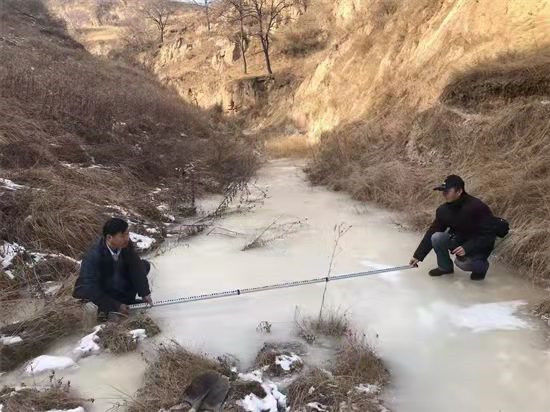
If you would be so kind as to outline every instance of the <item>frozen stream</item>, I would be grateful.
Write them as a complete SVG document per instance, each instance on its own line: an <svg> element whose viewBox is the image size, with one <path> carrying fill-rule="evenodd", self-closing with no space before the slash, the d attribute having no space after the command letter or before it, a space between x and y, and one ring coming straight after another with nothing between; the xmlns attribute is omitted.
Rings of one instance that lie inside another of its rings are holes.
<svg viewBox="0 0 550 412"><path fill-rule="evenodd" d="M493 265L485 282L475 283L459 270L452 276L433 279L426 274L435 262L432 254L419 269L330 283L327 295L329 305L347 313L355 327L366 332L391 370L393 382L384 395L387 403L393 411L419 412L464 411L503 412L520 411L539 412L550 411L550 345L544 324L528 315L526 304L533 303L541 296L539 291L501 266ZM320 276L326 274L334 240L334 226L340 222L353 226L340 242L341 250L336 258L333 273L353 272L407 263L420 238L419 234L402 231L394 223L392 214L351 200L347 195L312 186L307 183L300 168L288 160L272 161L259 172L257 186L268 191L268 197L251 212L229 215L216 223L219 228L209 234L205 232L153 259L155 267L151 276L155 300ZM233 353L245 364L251 361L267 337L255 331L260 321L273 323L271 339L284 339L292 333L293 317L296 305L306 314L318 313L323 284L179 305L155 308L149 312L163 330L162 339L173 338L188 347L215 354ZM63 372L84 395L96 397L95 410L105 411L123 393L130 395L139 387L145 366L139 354L114 357L104 354L82 359L77 370ZM276 225L297 221L302 221L283 237L258 248L242 251L243 246L276 219ZM60 355L67 347L52 352Z"/></svg>

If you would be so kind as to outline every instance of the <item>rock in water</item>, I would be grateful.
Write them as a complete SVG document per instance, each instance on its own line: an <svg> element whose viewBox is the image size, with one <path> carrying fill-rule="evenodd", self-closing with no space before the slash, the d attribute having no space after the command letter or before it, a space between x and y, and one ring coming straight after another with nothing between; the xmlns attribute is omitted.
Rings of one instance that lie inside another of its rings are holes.
<svg viewBox="0 0 550 412"><path fill-rule="evenodd" d="M211 369L195 377L190 384L185 390L183 396L183 402L189 403L192 408L190 412L205 410L217 412L223 411L223 405L227 397L229 389L229 382L228 378Z"/></svg>

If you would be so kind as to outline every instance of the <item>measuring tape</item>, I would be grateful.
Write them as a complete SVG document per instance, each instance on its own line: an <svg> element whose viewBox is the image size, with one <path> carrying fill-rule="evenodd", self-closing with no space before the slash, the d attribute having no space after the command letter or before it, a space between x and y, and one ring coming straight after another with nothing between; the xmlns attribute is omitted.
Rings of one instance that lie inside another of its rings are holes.
<svg viewBox="0 0 550 412"><path fill-rule="evenodd" d="M240 295L279 289L295 287L306 285L367 276L391 272L401 271L414 268L408 265L406 266L401 266L362 272L351 273L325 277L321 277L305 280L288 282L263 286L231 290L227 291L171 299L161 300L153 303L153 307L172 305L200 301ZM146 303L129 305L129 309L140 309L152 307Z"/></svg>

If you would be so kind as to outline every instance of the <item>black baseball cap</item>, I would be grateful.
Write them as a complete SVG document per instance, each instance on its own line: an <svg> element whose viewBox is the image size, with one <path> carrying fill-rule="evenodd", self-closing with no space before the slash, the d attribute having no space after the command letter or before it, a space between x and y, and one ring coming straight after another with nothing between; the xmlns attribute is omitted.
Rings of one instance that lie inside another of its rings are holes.
<svg viewBox="0 0 550 412"><path fill-rule="evenodd" d="M434 188L433 190L440 191L446 191L452 188L461 189L465 190L464 189L465 187L465 183L461 177L457 175L449 175L442 184Z"/></svg>

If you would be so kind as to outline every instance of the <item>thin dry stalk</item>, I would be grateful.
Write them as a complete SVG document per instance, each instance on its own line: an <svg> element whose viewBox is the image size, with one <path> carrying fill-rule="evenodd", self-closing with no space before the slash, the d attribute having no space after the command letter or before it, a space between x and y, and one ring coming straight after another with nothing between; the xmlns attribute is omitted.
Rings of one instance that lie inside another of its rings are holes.
<svg viewBox="0 0 550 412"><path fill-rule="evenodd" d="M353 227L342 222L341 224L335 225L333 230L335 235L334 240L332 251L329 263L329 267L327 273L327 278L330 278L333 268L335 256L339 253L338 246L341 238ZM319 314L319 324L322 320L322 314L325 302L325 298L328 285L328 280L325 284L320 307Z"/></svg>

